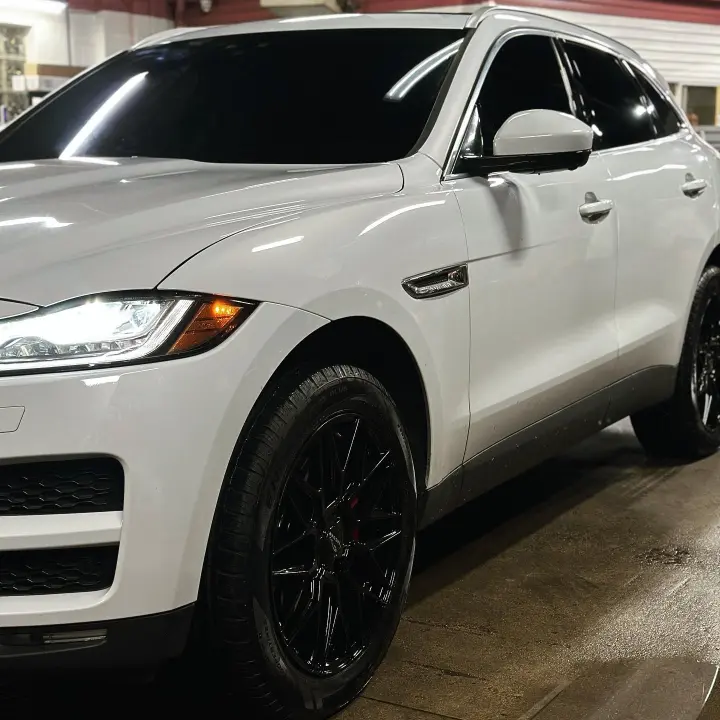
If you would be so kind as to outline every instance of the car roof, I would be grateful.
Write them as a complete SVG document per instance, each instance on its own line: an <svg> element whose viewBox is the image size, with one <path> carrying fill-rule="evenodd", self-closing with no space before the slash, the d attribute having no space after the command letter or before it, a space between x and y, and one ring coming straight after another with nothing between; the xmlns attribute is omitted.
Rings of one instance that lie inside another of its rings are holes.
<svg viewBox="0 0 720 720"><path fill-rule="evenodd" d="M463 30L475 27L486 17L502 13L505 18L516 15L519 26L527 27L530 21L533 27L574 35L602 44L621 54L640 59L632 49L608 37L584 27L539 13L499 5L485 7L473 13L428 11L377 13L344 13L284 18L217 26L172 29L149 37L139 43L134 47L144 47L188 40L257 33L306 30L406 28Z"/></svg>
<svg viewBox="0 0 720 720"><path fill-rule="evenodd" d="M394 13L355 14L347 13L283 18L217 26L190 28L179 28L154 35L139 43L136 47L160 44L185 40L258 33L301 30L366 29L399 28L464 30L471 15L467 13L398 12Z"/></svg>

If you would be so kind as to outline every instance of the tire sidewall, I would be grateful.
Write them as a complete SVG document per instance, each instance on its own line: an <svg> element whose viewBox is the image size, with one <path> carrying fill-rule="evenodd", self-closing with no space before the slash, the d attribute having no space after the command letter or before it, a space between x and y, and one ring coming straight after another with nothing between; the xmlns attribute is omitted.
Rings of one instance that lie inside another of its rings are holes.
<svg viewBox="0 0 720 720"><path fill-rule="evenodd" d="M313 393L305 406L299 409L279 443L269 465L258 501L251 559L250 594L258 642L270 673L275 677L280 692L286 696L287 705L304 708L313 719L332 714L355 698L367 683L384 657L397 628L407 592L414 558L416 515L416 489L413 465L408 442L394 406L385 392L378 386L362 377L346 377L328 382ZM289 472L298 454L318 427L339 410L357 411L386 426L395 439L396 445L406 463L408 490L411 495L412 519L406 540L407 568L397 603L388 611L381 624L382 632L356 661L339 674L327 678L308 675L294 665L285 650L276 628L269 578L273 519L284 490Z"/></svg>

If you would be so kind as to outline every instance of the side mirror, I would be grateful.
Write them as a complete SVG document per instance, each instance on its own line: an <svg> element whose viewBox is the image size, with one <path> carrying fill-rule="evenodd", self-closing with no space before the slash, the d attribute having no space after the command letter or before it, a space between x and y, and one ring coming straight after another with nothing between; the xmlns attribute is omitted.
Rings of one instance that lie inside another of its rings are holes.
<svg viewBox="0 0 720 720"><path fill-rule="evenodd" d="M573 170L583 166L588 162L593 146L593 131L589 126L571 115L551 110L529 110L512 115L499 129L493 141L494 155L485 157L469 154L462 155L460 160L461 172L483 176L503 170L516 172L535 173L562 170Z"/></svg>

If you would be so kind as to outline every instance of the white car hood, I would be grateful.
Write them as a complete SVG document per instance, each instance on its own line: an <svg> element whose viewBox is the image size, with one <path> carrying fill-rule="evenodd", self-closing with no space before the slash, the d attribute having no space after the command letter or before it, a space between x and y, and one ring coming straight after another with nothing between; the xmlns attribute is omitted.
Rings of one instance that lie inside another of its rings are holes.
<svg viewBox="0 0 720 720"><path fill-rule="evenodd" d="M123 160L77 159L73 160L0 164L0 299L41 306L99 292L155 288L174 269L194 255L223 238L274 218L293 216L304 209L354 198L394 193L402 189L402 173L396 164L331 168L298 169L264 166L212 165L181 160Z"/></svg>

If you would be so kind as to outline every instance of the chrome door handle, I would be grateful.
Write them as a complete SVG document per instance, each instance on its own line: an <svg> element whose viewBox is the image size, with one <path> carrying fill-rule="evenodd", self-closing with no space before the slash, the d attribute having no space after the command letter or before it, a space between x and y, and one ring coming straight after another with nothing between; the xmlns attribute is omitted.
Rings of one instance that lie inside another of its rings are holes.
<svg viewBox="0 0 720 720"><path fill-rule="evenodd" d="M687 180L681 187L683 193L690 198L697 198L707 189L708 185L707 181L700 179L694 179L689 175Z"/></svg>
<svg viewBox="0 0 720 720"><path fill-rule="evenodd" d="M600 222L608 216L614 207L614 202L611 200L598 200L594 193L586 193L585 203L579 207L579 212L584 221L593 224Z"/></svg>

